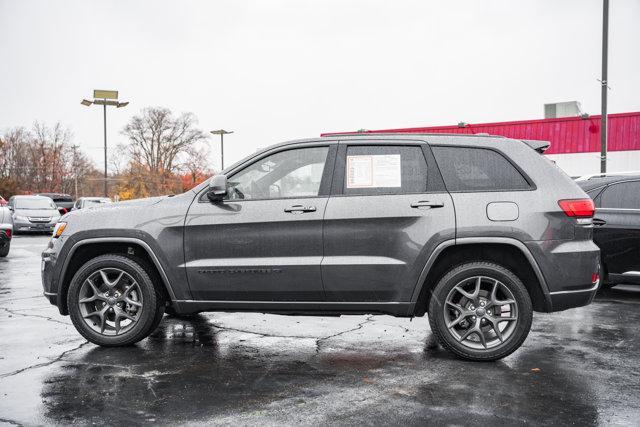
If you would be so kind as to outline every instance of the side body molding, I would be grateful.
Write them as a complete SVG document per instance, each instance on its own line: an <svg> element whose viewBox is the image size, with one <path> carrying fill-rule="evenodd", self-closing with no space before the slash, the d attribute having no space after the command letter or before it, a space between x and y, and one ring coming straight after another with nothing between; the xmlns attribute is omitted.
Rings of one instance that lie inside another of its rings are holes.
<svg viewBox="0 0 640 427"><path fill-rule="evenodd" d="M177 300L167 275L158 258L149 245L144 241L142 239L130 237L98 237L96 238L87 238L79 241L74 244L67 254L60 274L58 283L61 284L62 280L65 276L69 263L77 249L87 244L100 243L131 243L141 246L147 253L159 272L164 286L168 293L172 301ZM64 302L59 300L63 294L62 292L58 291L58 307L63 307Z"/></svg>
<svg viewBox="0 0 640 427"><path fill-rule="evenodd" d="M541 286L541 290L544 295L546 305L551 308L551 299L549 289L541 270L534 257L524 243L516 239L505 237L469 237L467 238L460 238L447 240L438 245L429 258L419 277L413 292L411 301L415 303L417 301L428 274L443 250L451 246L459 246L471 244L504 244L513 246L521 251L530 264Z"/></svg>

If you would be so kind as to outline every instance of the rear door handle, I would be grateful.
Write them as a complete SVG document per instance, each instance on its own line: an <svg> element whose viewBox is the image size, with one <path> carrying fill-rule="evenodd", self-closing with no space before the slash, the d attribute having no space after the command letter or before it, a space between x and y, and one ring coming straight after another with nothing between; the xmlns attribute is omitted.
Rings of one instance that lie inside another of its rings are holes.
<svg viewBox="0 0 640 427"><path fill-rule="evenodd" d="M294 205L284 209L284 212L291 213L298 213L313 212L317 211L315 206L313 206Z"/></svg>
<svg viewBox="0 0 640 427"><path fill-rule="evenodd" d="M606 221L602 219L598 218L593 218L592 221L593 225L596 226L601 226L606 225Z"/></svg>
<svg viewBox="0 0 640 427"><path fill-rule="evenodd" d="M442 202L419 201L418 201L411 204L412 209L413 208L421 208L425 207L434 208L439 208L444 207L444 203Z"/></svg>

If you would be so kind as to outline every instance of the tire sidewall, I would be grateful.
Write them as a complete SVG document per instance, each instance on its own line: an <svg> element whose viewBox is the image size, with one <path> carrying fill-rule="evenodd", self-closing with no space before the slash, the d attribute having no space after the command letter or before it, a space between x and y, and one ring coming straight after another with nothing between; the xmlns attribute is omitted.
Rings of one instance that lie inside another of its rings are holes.
<svg viewBox="0 0 640 427"><path fill-rule="evenodd" d="M73 323L80 334L93 343L104 346L119 346L132 344L144 338L147 334L156 317L157 307L157 296L151 279L144 269L134 261L125 257L117 255L103 255L90 260L79 269L74 276L69 287L67 298L68 310ZM142 312L134 327L122 334L114 336L103 335L93 330L85 321L80 311L79 304L79 294L83 283L90 275L103 268L118 268L131 275L138 284L142 295L143 303Z"/></svg>
<svg viewBox="0 0 640 427"><path fill-rule="evenodd" d="M429 319L432 330L444 346L459 356L472 360L497 360L510 354L518 348L526 338L531 327L533 310L531 300L527 289L517 276L502 266L487 262L475 262L460 265L452 269L442 277L433 291L429 306ZM503 343L493 348L482 350L472 349L457 341L455 337L448 330L444 317L444 303L451 289L463 280L475 276L483 276L499 280L512 292L516 302L518 313L518 318L515 329L509 338Z"/></svg>

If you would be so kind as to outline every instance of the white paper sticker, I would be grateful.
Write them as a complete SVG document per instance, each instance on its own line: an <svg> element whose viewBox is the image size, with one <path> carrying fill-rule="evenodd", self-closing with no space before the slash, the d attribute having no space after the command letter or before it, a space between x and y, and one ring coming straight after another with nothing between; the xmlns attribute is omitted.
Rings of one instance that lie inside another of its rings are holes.
<svg viewBox="0 0 640 427"><path fill-rule="evenodd" d="M401 158L400 154L394 154L392 155L369 155L347 156L347 188L365 188L388 187L401 187Z"/></svg>

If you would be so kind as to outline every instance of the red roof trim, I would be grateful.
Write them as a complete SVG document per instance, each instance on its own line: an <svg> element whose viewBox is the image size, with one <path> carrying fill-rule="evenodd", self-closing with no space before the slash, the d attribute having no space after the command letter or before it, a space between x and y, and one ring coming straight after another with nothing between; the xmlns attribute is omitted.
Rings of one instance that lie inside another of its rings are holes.
<svg viewBox="0 0 640 427"><path fill-rule="evenodd" d="M473 124L466 124L463 128L456 125L373 130L369 130L362 133L449 133L466 134L487 133L517 139L532 139L547 140L551 142L551 147L545 154L564 153L595 152L599 151L600 127L600 115L594 115L587 118L577 117L567 117L559 118ZM640 150L640 112L608 114L609 131L608 136L608 149L611 151ZM359 132L346 132L344 133L324 133L320 136L355 135Z"/></svg>

